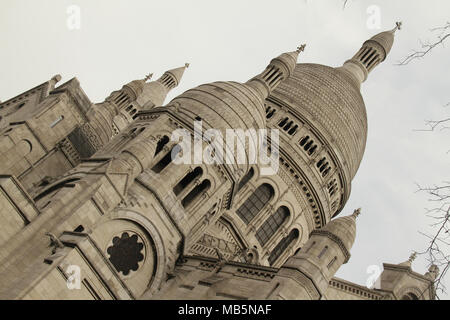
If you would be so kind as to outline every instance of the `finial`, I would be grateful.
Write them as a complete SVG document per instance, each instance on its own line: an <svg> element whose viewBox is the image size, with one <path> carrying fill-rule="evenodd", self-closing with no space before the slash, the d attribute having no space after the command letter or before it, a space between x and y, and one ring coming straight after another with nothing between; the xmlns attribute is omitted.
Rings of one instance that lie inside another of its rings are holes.
<svg viewBox="0 0 450 320"><path fill-rule="evenodd" d="M153 75L153 73L149 73L149 74L145 76L144 81L145 82L151 79Z"/></svg>
<svg viewBox="0 0 450 320"><path fill-rule="evenodd" d="M297 47L297 50L295 50L299 53L304 51L306 47L306 44L302 44L301 46Z"/></svg>
<svg viewBox="0 0 450 320"><path fill-rule="evenodd" d="M400 22L396 22L396 26L392 31L394 34L397 30L401 30L402 28L402 24L404 23Z"/></svg>
<svg viewBox="0 0 450 320"><path fill-rule="evenodd" d="M185 68L188 68L190 64L189 63L185 63Z"/></svg>
<svg viewBox="0 0 450 320"><path fill-rule="evenodd" d="M352 215L353 216L356 218L361 214L361 208L359 208L355 210L354 211Z"/></svg>
<svg viewBox="0 0 450 320"><path fill-rule="evenodd" d="M58 82L62 79L61 75L57 74L55 75L50 79L56 83Z"/></svg>
<svg viewBox="0 0 450 320"><path fill-rule="evenodd" d="M417 252L413 251L413 252L410 256L408 260L411 264L417 257Z"/></svg>

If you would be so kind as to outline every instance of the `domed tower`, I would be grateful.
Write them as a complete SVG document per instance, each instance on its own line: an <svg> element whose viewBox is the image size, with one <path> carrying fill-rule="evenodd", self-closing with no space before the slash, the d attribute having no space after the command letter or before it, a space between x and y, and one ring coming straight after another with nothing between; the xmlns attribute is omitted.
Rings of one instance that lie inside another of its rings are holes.
<svg viewBox="0 0 450 320"><path fill-rule="evenodd" d="M142 109L149 109L163 105L168 93L179 85L185 71L189 66L187 62L184 66L166 71L158 80L147 83L146 84L143 89L142 95L136 100L142 107Z"/></svg>
<svg viewBox="0 0 450 320"><path fill-rule="evenodd" d="M273 59L263 72L245 83L241 83L229 81L204 84L187 91L173 99L165 108L172 110L191 126L190 131L194 132L194 121L202 121L203 133L210 129L220 133L226 138L226 131L230 129L236 129L245 131L262 129L266 127L264 105L264 101L275 88L292 74L300 50L292 52L283 54ZM224 162L234 167L231 174L240 177L249 170L247 151L245 164L237 164L238 160L229 155L237 156L235 152L228 149L228 143L224 148ZM258 141L255 136L251 136L254 146L258 146ZM247 150L249 145L241 141L246 146ZM164 84L168 81L163 79Z"/></svg>
<svg viewBox="0 0 450 320"><path fill-rule="evenodd" d="M397 23L396 27L392 30L380 33L367 40L353 58L347 61L340 67L335 68L317 64L298 64L290 78L282 82L266 101L266 115L268 128L280 128L280 158L294 170L298 170L304 184L311 194L310 205L316 227L323 226L341 211L350 195L351 183L359 167L365 149L368 129L365 105L360 92L360 86L374 68L386 59L393 45L395 31L400 29L401 23Z"/></svg>
<svg viewBox="0 0 450 320"><path fill-rule="evenodd" d="M259 298L268 299L286 299L317 300L322 297L329 285L330 281L340 267L349 261L350 256L350 252L356 237L356 219L360 213L360 208L351 215L344 217L336 218L326 225L323 229L315 230L310 234L310 238L304 246L292 257L285 262L272 281L269 287L273 287L269 296Z"/></svg>
<svg viewBox="0 0 450 320"><path fill-rule="evenodd" d="M152 78L152 74L147 75L144 79L134 80L126 84L119 90L113 92L101 103L93 104L87 113L87 122L74 130L68 137L70 141L80 158L88 158L98 151L110 141L114 137L136 120L138 111L142 110L144 105L149 106L161 105L166 97L169 91L177 86L181 80L182 76L187 65L186 66L168 71L157 81L146 82Z"/></svg>
<svg viewBox="0 0 450 320"><path fill-rule="evenodd" d="M104 101L107 102L112 102L116 105L120 112L114 119L114 135L121 131L137 118L137 113L144 109L149 109L154 107L163 105L168 93L173 89L178 86L186 69L190 65L186 63L185 66L166 71L158 80L147 82L152 78L153 74L147 75L144 79L138 80L134 80L122 87L122 89L114 92Z"/></svg>
<svg viewBox="0 0 450 320"><path fill-rule="evenodd" d="M233 207L223 218L243 236L245 244L251 251L251 255L258 264L279 267L305 243L313 230L322 228L341 211L350 195L351 182L357 171L364 153L367 135L367 119L364 101L360 92L360 85L367 78L367 74L386 58L393 45L395 31L401 26L399 22L395 29L378 34L366 41L356 55L342 66L335 68L317 64L303 63L297 64L292 75L277 86L265 101L265 115L267 128L279 130L279 168L276 175L266 176L261 174L260 166L254 166L241 178Z"/></svg>
<svg viewBox="0 0 450 320"><path fill-rule="evenodd" d="M245 159L244 163L239 162L238 153L229 151L228 145L223 145L225 151L218 149L208 149L212 144L213 139L219 134L226 138L228 129L236 129L244 131L262 129L266 127L264 111L264 101L279 83L290 76L296 64L296 60L300 51L283 54L272 60L263 72L244 83L227 81L204 84L178 95L168 105L156 107L149 103L139 114L135 122L120 134L107 146L94 156L99 158L115 154L130 142L149 130L153 132L158 142L154 157L154 164L139 177L151 187L152 191L159 197L184 237L183 246L188 250L203 235L206 228L211 225L228 209L232 206L233 195L238 187L239 179L249 170L248 157L248 143L243 152ZM153 87L154 91L164 85L167 90L177 85L184 69L175 69L162 76ZM179 141L173 141L174 134L183 131L182 141L186 140L192 142L193 149L181 149ZM207 163L207 150L216 151L217 159L219 153L223 156L222 161ZM200 144L200 161L196 161L195 148ZM178 155L187 156L190 161L174 161L180 159ZM143 95L152 93L144 86ZM259 145L256 137L252 137L254 145ZM242 136L236 135L235 139L244 140ZM195 126L199 123L203 126L199 129ZM135 192L132 186L130 193Z"/></svg>
<svg viewBox="0 0 450 320"><path fill-rule="evenodd" d="M397 21L395 28L389 31L381 32L365 42L361 48L352 59L349 60L344 63L343 68L356 78L358 85L367 79L369 73L378 65L385 60L392 48L394 41L395 32L401 29L402 23Z"/></svg>

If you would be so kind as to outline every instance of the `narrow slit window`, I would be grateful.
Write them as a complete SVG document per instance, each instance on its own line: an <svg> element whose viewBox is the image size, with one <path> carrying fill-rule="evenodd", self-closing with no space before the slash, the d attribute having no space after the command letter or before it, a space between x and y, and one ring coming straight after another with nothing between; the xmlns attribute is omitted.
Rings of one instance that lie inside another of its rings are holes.
<svg viewBox="0 0 450 320"><path fill-rule="evenodd" d="M60 116L54 121L50 124L50 128L53 128L54 127L60 122L64 119L64 116L62 115Z"/></svg>

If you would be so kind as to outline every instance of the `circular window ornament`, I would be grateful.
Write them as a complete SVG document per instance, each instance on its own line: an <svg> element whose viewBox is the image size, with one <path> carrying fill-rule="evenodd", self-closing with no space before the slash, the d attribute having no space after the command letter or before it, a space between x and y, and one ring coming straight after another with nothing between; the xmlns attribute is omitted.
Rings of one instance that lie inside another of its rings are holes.
<svg viewBox="0 0 450 320"><path fill-rule="evenodd" d="M112 244L107 248L107 252L109 256L109 260L113 265L117 271L125 276L129 275L131 271L136 271L140 268L140 264L144 259L144 244L141 238L135 233L127 231L128 232L124 232L119 236L115 236L112 240Z"/></svg>

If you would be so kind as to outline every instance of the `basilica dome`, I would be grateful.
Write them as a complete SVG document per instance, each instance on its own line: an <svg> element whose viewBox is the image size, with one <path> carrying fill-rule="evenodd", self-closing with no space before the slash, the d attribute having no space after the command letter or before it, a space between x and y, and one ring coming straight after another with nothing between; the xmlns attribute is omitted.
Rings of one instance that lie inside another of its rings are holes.
<svg viewBox="0 0 450 320"><path fill-rule="evenodd" d="M291 110L302 118L323 137L325 145L333 151L340 163L335 164L342 169L348 181L352 180L358 169L365 149L367 134L367 117L364 102L359 89L359 83L352 75L343 68L335 68L317 64L297 64L291 77L282 82L272 94L275 98L284 102Z"/></svg>

